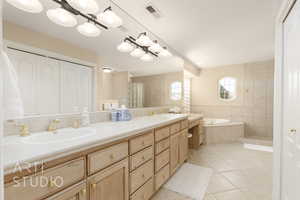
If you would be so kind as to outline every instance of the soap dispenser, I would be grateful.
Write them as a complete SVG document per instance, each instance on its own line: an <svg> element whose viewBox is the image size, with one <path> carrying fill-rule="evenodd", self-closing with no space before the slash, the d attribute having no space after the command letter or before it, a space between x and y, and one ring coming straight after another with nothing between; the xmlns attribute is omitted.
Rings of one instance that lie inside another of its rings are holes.
<svg viewBox="0 0 300 200"><path fill-rule="evenodd" d="M88 107L84 107L83 112L81 114L81 125L84 126L89 126L90 124L90 118L88 110Z"/></svg>

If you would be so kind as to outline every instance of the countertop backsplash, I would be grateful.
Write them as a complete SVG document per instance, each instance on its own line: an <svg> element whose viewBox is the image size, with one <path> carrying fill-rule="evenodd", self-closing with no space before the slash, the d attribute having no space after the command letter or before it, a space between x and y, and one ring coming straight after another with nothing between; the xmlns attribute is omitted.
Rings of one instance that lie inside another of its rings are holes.
<svg viewBox="0 0 300 200"><path fill-rule="evenodd" d="M80 119L80 114L58 114L56 115L31 116L26 117L23 119L6 121L4 124L4 136L15 135L19 135L19 125L24 124L28 125L31 133L46 131L48 127L51 120L58 119L61 121L58 125L58 128L62 128L71 127L75 119ZM163 107L156 107L142 108L130 109L130 113L132 114L133 118L149 115L151 113L159 114L168 112L170 107L167 106ZM110 111L100 111L96 112L90 112L90 122L95 123L107 121L110 121Z"/></svg>

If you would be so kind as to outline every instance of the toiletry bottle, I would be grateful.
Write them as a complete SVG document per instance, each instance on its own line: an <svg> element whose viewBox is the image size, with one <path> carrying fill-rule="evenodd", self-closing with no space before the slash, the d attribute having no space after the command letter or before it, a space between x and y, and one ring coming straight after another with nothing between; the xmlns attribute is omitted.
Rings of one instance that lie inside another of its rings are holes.
<svg viewBox="0 0 300 200"><path fill-rule="evenodd" d="M119 114L117 110L113 109L111 112L111 119L113 122L117 122L118 120L118 116Z"/></svg>
<svg viewBox="0 0 300 200"><path fill-rule="evenodd" d="M88 109L88 107L85 107L83 110L82 114L81 112L81 125L84 126L89 126L90 124L90 119Z"/></svg>

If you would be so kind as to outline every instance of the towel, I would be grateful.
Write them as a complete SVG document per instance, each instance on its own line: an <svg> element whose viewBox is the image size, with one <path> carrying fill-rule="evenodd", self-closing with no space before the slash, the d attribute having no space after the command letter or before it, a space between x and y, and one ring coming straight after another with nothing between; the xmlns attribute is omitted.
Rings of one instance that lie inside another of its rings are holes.
<svg viewBox="0 0 300 200"><path fill-rule="evenodd" d="M2 62L1 63L3 71L3 75L4 83L3 81L4 86L3 90L4 102L4 120L8 120L19 119L24 117L24 112L23 103L21 97L20 89L18 85L18 79L17 74L14 67L9 59L8 55L3 51L1 51Z"/></svg>

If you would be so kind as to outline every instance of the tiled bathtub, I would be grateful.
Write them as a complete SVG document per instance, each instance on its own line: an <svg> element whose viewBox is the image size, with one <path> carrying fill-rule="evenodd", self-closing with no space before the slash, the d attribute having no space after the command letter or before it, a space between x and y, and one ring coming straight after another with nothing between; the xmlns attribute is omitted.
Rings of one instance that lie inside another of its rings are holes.
<svg viewBox="0 0 300 200"><path fill-rule="evenodd" d="M244 123L242 122L232 122L229 120L225 119L221 119L205 118L204 121L205 144L212 144L227 143L238 142L240 138L244 137Z"/></svg>

